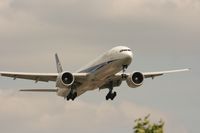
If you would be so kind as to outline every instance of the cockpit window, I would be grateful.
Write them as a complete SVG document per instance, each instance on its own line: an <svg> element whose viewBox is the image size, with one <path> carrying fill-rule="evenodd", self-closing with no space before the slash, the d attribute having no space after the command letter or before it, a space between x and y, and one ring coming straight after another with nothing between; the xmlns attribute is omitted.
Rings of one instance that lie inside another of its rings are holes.
<svg viewBox="0 0 200 133"><path fill-rule="evenodd" d="M120 52L128 51L132 51L129 49L124 49L120 50Z"/></svg>

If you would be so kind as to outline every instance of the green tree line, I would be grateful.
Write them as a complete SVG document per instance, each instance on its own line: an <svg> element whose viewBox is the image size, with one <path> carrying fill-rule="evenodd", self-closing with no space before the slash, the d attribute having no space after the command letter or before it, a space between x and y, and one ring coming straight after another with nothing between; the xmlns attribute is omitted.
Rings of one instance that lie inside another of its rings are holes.
<svg viewBox="0 0 200 133"><path fill-rule="evenodd" d="M161 119L158 123L152 123L149 119L150 115L149 115L144 118L143 119L141 118L135 120L135 124L133 129L134 131L134 133L164 133L164 123Z"/></svg>

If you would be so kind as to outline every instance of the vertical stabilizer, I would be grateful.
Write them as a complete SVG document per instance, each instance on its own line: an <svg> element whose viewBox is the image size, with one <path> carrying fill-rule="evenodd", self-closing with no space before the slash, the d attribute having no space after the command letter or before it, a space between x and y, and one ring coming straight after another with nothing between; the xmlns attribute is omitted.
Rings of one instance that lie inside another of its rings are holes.
<svg viewBox="0 0 200 133"><path fill-rule="evenodd" d="M63 71L60 61L56 52L55 56L57 68L57 72L60 73L64 72Z"/></svg>

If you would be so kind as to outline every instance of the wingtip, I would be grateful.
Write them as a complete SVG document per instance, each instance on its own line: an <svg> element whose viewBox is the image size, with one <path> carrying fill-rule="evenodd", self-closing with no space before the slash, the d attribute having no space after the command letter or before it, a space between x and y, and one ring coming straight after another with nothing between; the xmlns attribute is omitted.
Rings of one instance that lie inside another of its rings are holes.
<svg viewBox="0 0 200 133"><path fill-rule="evenodd" d="M187 68L187 69L184 70L186 71L191 71L191 68Z"/></svg>

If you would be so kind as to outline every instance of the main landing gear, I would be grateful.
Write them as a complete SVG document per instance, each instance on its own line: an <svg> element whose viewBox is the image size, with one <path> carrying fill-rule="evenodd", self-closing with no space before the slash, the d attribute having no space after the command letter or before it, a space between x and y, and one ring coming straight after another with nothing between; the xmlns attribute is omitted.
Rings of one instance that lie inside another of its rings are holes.
<svg viewBox="0 0 200 133"><path fill-rule="evenodd" d="M66 99L67 101L71 100L74 101L77 96L77 92L74 92L73 88L67 96Z"/></svg>
<svg viewBox="0 0 200 133"><path fill-rule="evenodd" d="M117 95L117 93L115 92L113 92L113 81L110 81L109 86L108 90L109 88L109 92L106 96L106 100L110 100L108 99L113 100L114 100L114 99ZM127 74L126 76L125 72L128 67L128 65L123 65L122 68L122 76L121 74L122 78L122 79L126 79L127 78Z"/></svg>
<svg viewBox="0 0 200 133"><path fill-rule="evenodd" d="M106 100L110 100L108 99L113 100L114 100L114 99L117 95L117 93L116 92L112 92L113 90L113 83L114 82L110 81L109 92L106 96Z"/></svg>

